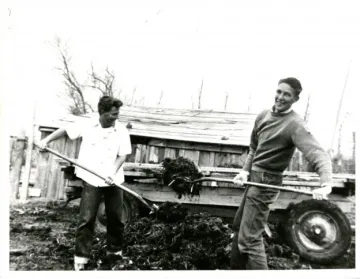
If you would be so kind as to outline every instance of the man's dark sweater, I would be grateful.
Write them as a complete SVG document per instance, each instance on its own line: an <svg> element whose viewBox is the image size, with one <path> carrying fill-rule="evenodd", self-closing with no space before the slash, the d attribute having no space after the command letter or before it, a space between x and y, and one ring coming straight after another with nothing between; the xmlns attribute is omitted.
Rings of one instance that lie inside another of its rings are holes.
<svg viewBox="0 0 360 279"><path fill-rule="evenodd" d="M289 164L296 148L300 150L308 161L315 167L315 171L320 175L320 184L332 182L332 168L330 159L328 155L309 131L304 120L297 114L293 111L285 114L277 113L270 110L265 110L257 116L251 138L250 150L243 168L243 170L250 171L250 170L267 172L271 173L282 174Z"/></svg>

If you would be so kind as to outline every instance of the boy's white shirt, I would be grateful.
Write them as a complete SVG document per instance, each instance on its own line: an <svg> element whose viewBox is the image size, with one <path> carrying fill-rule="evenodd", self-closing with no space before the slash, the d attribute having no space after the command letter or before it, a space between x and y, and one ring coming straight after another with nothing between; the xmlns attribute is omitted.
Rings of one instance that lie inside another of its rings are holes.
<svg viewBox="0 0 360 279"><path fill-rule="evenodd" d="M123 156L131 153L132 151L129 133L126 127L117 121L115 122L115 126L103 129L98 119L92 119L72 124L64 128L65 129L70 139L75 139L81 137L82 141L77 162L89 169L94 171L102 176L106 177L113 174L115 159L116 161L117 156ZM76 167L75 172L77 176L93 186L104 187L109 186L102 179L79 167ZM121 166L114 178L114 183L119 184L124 183L124 175L123 166Z"/></svg>

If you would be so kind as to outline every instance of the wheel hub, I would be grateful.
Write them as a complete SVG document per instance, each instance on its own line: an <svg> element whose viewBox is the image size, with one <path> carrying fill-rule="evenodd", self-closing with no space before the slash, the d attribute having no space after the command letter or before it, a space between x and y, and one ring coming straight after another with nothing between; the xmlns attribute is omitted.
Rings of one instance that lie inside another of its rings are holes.
<svg viewBox="0 0 360 279"><path fill-rule="evenodd" d="M295 232L302 245L306 247L307 250L311 250L319 252L324 251L330 249L334 245L335 245L339 236L339 230L331 216L319 211L312 211L303 214L299 220L298 224L295 229Z"/></svg>
<svg viewBox="0 0 360 279"><path fill-rule="evenodd" d="M318 235L322 232L321 228L317 227L315 228L313 228L313 230L314 234Z"/></svg>

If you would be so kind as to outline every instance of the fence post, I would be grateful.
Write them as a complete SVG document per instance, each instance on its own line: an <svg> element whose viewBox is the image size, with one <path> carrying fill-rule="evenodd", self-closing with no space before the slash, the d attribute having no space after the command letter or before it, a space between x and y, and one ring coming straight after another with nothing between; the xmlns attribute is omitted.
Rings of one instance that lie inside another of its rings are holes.
<svg viewBox="0 0 360 279"><path fill-rule="evenodd" d="M19 191L19 186L21 175L22 166L24 161L24 152L26 144L26 140L24 131L21 131L17 137L15 137L13 145L13 149L11 153L11 165L10 176L11 194L10 198L13 200L17 199Z"/></svg>
<svg viewBox="0 0 360 279"><path fill-rule="evenodd" d="M33 146L33 138L32 133L30 133L28 138L28 142L27 146L25 164L24 173L22 177L23 177L22 185L20 193L20 199L24 201L25 200L27 200L28 194L28 189L30 176L31 168L31 162Z"/></svg>
<svg viewBox="0 0 360 279"><path fill-rule="evenodd" d="M23 178L21 190L20 195L20 199L24 201L27 200L29 183L31 170L31 164L33 148L34 136L34 132L35 112L35 102L34 100L33 109L33 113L29 127L28 134L28 143L26 153L26 159Z"/></svg>

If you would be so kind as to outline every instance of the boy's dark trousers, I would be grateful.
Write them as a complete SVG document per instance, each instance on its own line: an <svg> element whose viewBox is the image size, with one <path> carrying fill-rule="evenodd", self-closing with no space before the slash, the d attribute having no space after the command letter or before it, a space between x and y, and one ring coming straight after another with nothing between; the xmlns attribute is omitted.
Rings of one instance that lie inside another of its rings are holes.
<svg viewBox="0 0 360 279"><path fill-rule="evenodd" d="M76 233L75 256L89 258L91 249L97 212L103 196L104 196L106 216L107 218L107 248L108 252L119 252L122 248L124 225L121 221L123 197L123 191L119 188L115 186L95 187L85 182L84 181L80 207L79 224Z"/></svg>

